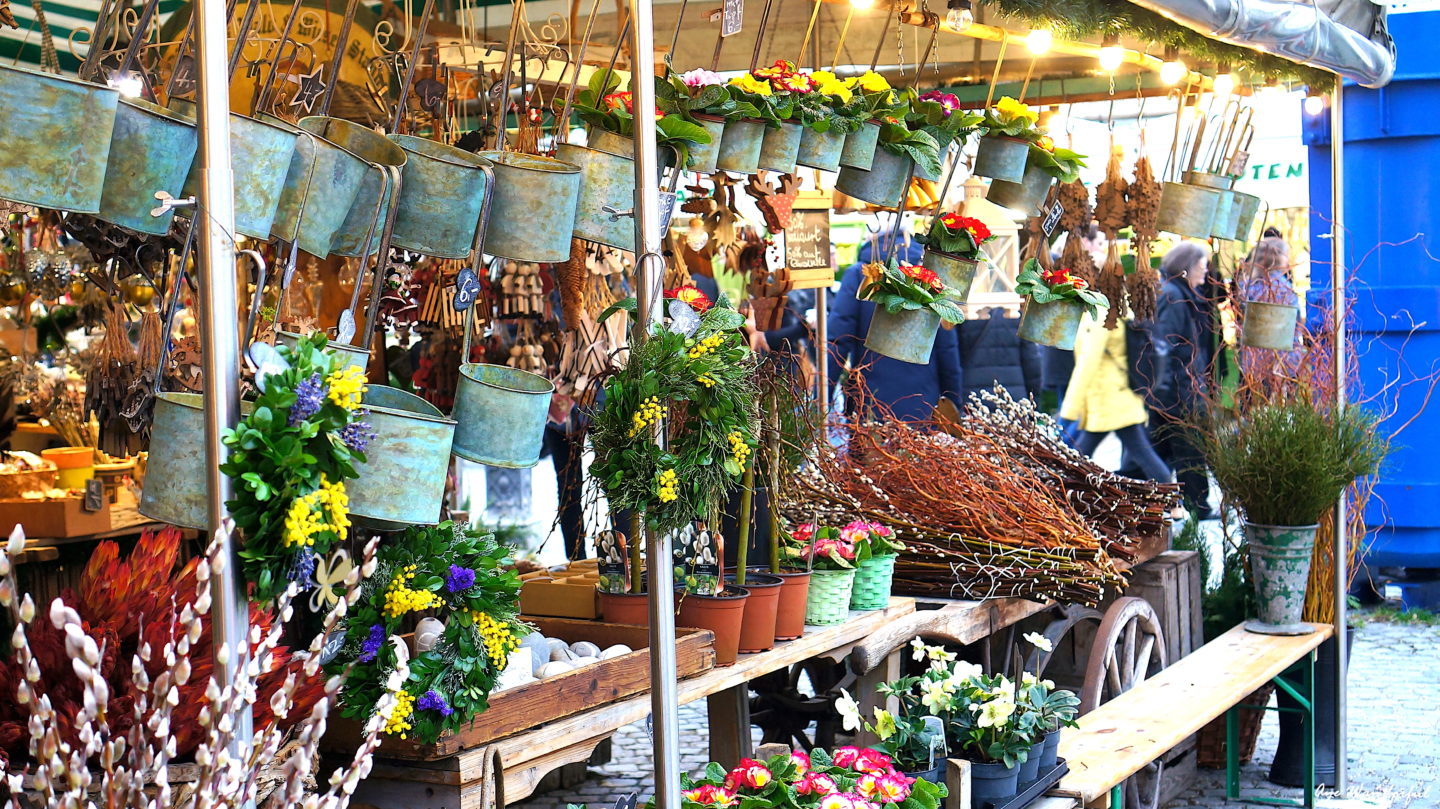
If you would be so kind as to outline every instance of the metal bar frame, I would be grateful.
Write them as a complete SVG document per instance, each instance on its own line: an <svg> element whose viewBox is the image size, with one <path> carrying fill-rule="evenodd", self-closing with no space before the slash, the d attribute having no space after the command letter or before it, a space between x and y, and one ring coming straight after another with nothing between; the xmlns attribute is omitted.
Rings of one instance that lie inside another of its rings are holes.
<svg viewBox="0 0 1440 809"><path fill-rule="evenodd" d="M1316 732L1314 667L1317 657L1317 650L1310 650L1300 662L1300 681L1292 684L1283 674L1273 678L1272 682L1296 700L1300 707L1263 706L1240 704L1230 707L1226 712L1226 797L1229 801L1287 807L1302 807L1312 809L1315 805L1316 784L1315 763L1315 736ZM1304 731L1304 775L1303 798L1297 799L1242 794L1240 789L1238 751L1239 745L1237 716L1240 710L1288 712L1300 714Z"/></svg>
<svg viewBox="0 0 1440 809"><path fill-rule="evenodd" d="M1343 80L1338 75L1331 97L1330 121L1332 177L1332 315L1335 385L1335 409L1340 410L1347 406L1348 350L1346 326L1348 317L1344 182ZM1347 627L1348 615L1349 508L1346 488L1334 507L1334 641L1336 645L1336 670L1334 699L1335 721L1335 793L1344 798L1348 788L1347 759L1347 735L1348 725L1346 688L1348 678Z"/></svg>

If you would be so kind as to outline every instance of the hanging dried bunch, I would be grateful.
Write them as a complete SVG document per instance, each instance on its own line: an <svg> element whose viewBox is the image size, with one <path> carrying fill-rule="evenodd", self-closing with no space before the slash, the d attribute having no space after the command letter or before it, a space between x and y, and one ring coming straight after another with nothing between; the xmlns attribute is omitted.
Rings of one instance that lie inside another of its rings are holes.
<svg viewBox="0 0 1440 809"><path fill-rule="evenodd" d="M1159 235L1156 224L1162 186L1154 177L1148 157L1142 153L1136 162L1135 175L1128 188L1128 206L1129 222L1134 234L1135 269L1127 278L1127 290L1131 312L1135 320L1148 321L1155 317L1155 304L1160 278L1150 263L1150 244Z"/></svg>
<svg viewBox="0 0 1440 809"><path fill-rule="evenodd" d="M94 416L99 424L99 449L113 457L128 457L141 449L139 438L122 415L126 397L139 372L136 352L128 337L128 324L122 303L114 302L107 314L104 334L94 348L86 375L85 414L87 418Z"/></svg>
<svg viewBox="0 0 1440 809"><path fill-rule="evenodd" d="M1095 214L1098 225L1108 239L1107 257L1096 282L1096 288L1112 302L1107 311L1105 325L1106 329L1113 329L1127 310L1125 272L1120 259L1118 235L1129 219L1126 195L1128 185L1123 175L1120 158L1121 150L1112 146L1107 166L1106 180L1097 188Z"/></svg>
<svg viewBox="0 0 1440 809"><path fill-rule="evenodd" d="M576 324L584 314L593 314L587 305L586 290L589 274L584 240L573 239L569 260L555 265L555 273L561 300L562 314L567 324Z"/></svg>
<svg viewBox="0 0 1440 809"><path fill-rule="evenodd" d="M1094 261L1081 242L1093 220L1089 192L1082 182L1078 181L1058 185L1057 198L1063 209L1058 226L1068 234L1061 258L1061 265L1071 270L1073 274L1093 284L1098 274Z"/></svg>

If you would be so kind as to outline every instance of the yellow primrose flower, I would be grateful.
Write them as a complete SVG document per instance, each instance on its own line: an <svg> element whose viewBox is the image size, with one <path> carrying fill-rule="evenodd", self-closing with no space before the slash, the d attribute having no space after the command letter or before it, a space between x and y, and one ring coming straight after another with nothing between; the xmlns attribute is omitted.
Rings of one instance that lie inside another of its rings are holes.
<svg viewBox="0 0 1440 809"><path fill-rule="evenodd" d="M867 92L874 93L883 92L892 89L887 80L881 75L873 71L868 71L857 78L857 83L860 88Z"/></svg>
<svg viewBox="0 0 1440 809"><path fill-rule="evenodd" d="M729 83L747 92L768 96L772 94L772 90L769 82L765 81L759 80L748 74L746 74L731 79Z"/></svg>
<svg viewBox="0 0 1440 809"><path fill-rule="evenodd" d="M1033 110L1026 104L1011 97L1005 96L995 103L995 109L1003 118L1013 121L1024 120L1032 122L1038 121L1038 111Z"/></svg>
<svg viewBox="0 0 1440 809"><path fill-rule="evenodd" d="M853 98L853 93L845 83L836 79L832 79L827 81L821 81L817 86L818 91L823 94L839 98L842 102L847 103Z"/></svg>

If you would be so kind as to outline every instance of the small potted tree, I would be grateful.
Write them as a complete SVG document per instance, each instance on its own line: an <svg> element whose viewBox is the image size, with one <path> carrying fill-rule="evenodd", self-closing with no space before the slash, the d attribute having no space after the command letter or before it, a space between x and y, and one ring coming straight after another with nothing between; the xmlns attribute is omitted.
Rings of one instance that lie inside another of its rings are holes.
<svg viewBox="0 0 1440 809"><path fill-rule="evenodd" d="M863 266L864 278L859 291L859 298L876 303L865 342L867 349L901 361L919 364L928 364L941 321L956 323L963 321L963 312L952 296L952 292L933 270L918 265L900 264L893 260L887 265L875 262Z"/></svg>
<svg viewBox="0 0 1440 809"><path fill-rule="evenodd" d="M979 262L986 256L981 246L996 238L984 221L953 212L934 217L928 233L917 236L916 240L925 246L921 264L934 271L951 291L957 301L964 301L968 296Z"/></svg>
<svg viewBox="0 0 1440 809"><path fill-rule="evenodd" d="M1105 295L1095 290L1083 279L1072 275L1068 269L1043 270L1035 259L1029 259L1018 276L1015 292L1027 301L1019 326L1019 335L1029 341L1068 350L1073 350L1082 315L1087 313L1098 320L1102 309L1108 308L1109 302Z"/></svg>

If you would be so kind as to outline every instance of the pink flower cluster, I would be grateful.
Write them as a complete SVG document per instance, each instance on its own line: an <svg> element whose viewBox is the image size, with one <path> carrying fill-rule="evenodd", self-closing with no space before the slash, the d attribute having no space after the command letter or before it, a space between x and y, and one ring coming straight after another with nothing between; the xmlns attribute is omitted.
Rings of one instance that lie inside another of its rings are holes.
<svg viewBox="0 0 1440 809"><path fill-rule="evenodd" d="M724 788L733 791L737 791L743 788L756 789L762 788L773 781L773 775L766 765L754 759L746 758L741 760L739 764L728 773L724 783Z"/></svg>
<svg viewBox="0 0 1440 809"><path fill-rule="evenodd" d="M879 523L855 520L840 529L840 539L855 545L869 539L872 534L878 536L888 538L894 533L887 527Z"/></svg>
<svg viewBox="0 0 1440 809"><path fill-rule="evenodd" d="M723 787L707 784L703 784L693 789L682 792L682 797L686 800L698 804L719 807L728 807L734 805L738 799L736 793Z"/></svg>
<svg viewBox="0 0 1440 809"><path fill-rule="evenodd" d="M835 766L860 773L855 783L855 795L871 805L902 802L909 796L913 780L895 769L893 760L889 755L874 749L846 746L835 749L832 760ZM853 809L868 809L857 804Z"/></svg>
<svg viewBox="0 0 1440 809"><path fill-rule="evenodd" d="M854 560L856 556L854 541L846 538L842 531L839 538L825 537L812 541L817 528L813 523L805 523L791 532L791 536L796 542L803 543L800 553L802 559L819 558L831 558L838 557L845 560Z"/></svg>

